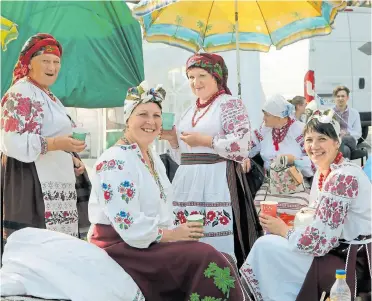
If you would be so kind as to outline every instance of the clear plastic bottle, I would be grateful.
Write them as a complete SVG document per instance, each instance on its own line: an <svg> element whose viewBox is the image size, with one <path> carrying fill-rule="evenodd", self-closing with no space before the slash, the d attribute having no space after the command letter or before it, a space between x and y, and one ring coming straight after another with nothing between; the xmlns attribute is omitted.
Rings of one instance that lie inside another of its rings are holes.
<svg viewBox="0 0 372 301"><path fill-rule="evenodd" d="M351 301L351 294L350 289L347 284L346 281L346 274L345 270L336 270L336 280L331 289L330 296L330 300L333 301Z"/></svg>

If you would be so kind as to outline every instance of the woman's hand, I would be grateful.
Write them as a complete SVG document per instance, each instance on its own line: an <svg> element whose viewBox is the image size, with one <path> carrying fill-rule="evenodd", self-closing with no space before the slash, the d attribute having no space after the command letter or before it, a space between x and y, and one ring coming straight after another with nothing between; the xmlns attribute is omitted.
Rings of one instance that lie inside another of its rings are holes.
<svg viewBox="0 0 372 301"><path fill-rule="evenodd" d="M289 229L289 228L285 222L281 219L278 217L272 217L272 216L261 213L259 216L260 223L264 230L269 232L270 234L274 234L279 235L285 238Z"/></svg>
<svg viewBox="0 0 372 301"><path fill-rule="evenodd" d="M85 166L83 162L77 158L73 156L72 159L73 159L74 169L75 175L78 176L84 173L85 169Z"/></svg>
<svg viewBox="0 0 372 301"><path fill-rule="evenodd" d="M161 130L159 137L160 140L167 140L171 145L174 148L178 147L178 143L177 136L176 128L177 127L173 126L172 130Z"/></svg>
<svg viewBox="0 0 372 301"><path fill-rule="evenodd" d="M212 143L213 137L196 132L182 132L180 138L183 141L188 145L191 147L203 146L206 147L212 147Z"/></svg>
<svg viewBox="0 0 372 301"><path fill-rule="evenodd" d="M203 233L204 232L202 224L198 222L189 222L182 224L175 229L173 231L173 240L176 241L197 241L204 236Z"/></svg>
<svg viewBox="0 0 372 301"><path fill-rule="evenodd" d="M48 147L48 151L63 150L63 151L72 152L77 152L77 153L81 152L85 149L86 145L85 146L85 141L82 141L75 139L68 135L64 136L60 136L52 138L47 138Z"/></svg>
<svg viewBox="0 0 372 301"><path fill-rule="evenodd" d="M242 168L244 173L248 173L250 171L251 167L251 162L249 158L246 158L241 165L242 165Z"/></svg>

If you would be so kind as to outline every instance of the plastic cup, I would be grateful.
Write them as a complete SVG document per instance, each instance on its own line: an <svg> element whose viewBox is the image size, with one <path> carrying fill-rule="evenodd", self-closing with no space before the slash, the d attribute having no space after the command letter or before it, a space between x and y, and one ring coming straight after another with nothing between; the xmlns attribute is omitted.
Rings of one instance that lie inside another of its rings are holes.
<svg viewBox="0 0 372 301"><path fill-rule="evenodd" d="M162 113L162 128L165 130L172 130L174 124L175 114L173 113Z"/></svg>
<svg viewBox="0 0 372 301"><path fill-rule="evenodd" d="M198 222L202 224L203 227L204 223L204 216L200 214L192 214L194 215L190 215L186 217L187 221L190 222Z"/></svg>
<svg viewBox="0 0 372 301"><path fill-rule="evenodd" d="M73 128L72 138L77 139L75 140L85 141L87 133L87 131L85 129L81 128Z"/></svg>
<svg viewBox="0 0 372 301"><path fill-rule="evenodd" d="M269 215L273 217L276 217L277 215L277 208L278 202L272 201L261 201L260 205L261 209L261 212L264 214Z"/></svg>

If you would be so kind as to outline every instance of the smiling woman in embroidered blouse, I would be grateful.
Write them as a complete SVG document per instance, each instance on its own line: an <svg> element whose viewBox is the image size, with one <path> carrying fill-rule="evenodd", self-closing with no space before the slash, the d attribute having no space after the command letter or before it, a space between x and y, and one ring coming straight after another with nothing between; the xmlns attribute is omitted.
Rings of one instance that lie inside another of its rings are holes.
<svg viewBox="0 0 372 301"><path fill-rule="evenodd" d="M180 165L172 182L175 194L174 203L174 213L177 217L176 224L184 223L188 215L197 213L205 216L205 237L200 240L209 244L221 251L237 256L238 266L242 264L255 240L260 236L262 230L259 224L257 215L254 208L249 186L241 173L240 163L248 156L251 144L251 134L250 123L246 109L241 99L232 96L227 86L228 70L222 57L215 54L200 53L190 57L186 64L186 71L191 90L199 98L182 115L177 127L170 131L163 131L160 138L168 140L172 148L171 153L174 160Z"/></svg>
<svg viewBox="0 0 372 301"><path fill-rule="evenodd" d="M1 197L4 203L4 216L3 225L5 238L14 231L27 227L45 228L76 236L83 230L79 226L89 227L88 220L79 219L77 204L77 193L75 187L76 180L75 175L81 175L84 171L84 163L67 152L80 152L84 150L86 143L71 138L73 124L69 118L63 105L53 93L48 89L57 79L61 66L62 48L59 42L52 36L48 34L37 34L29 39L23 47L13 73L12 85L1 100L1 132L0 146L2 162L1 186ZM87 206L85 212L81 216L87 216Z"/></svg>
<svg viewBox="0 0 372 301"><path fill-rule="evenodd" d="M294 106L287 101L280 95L274 95L265 102L263 108L264 118L264 122L260 129L254 131L252 139L252 148L249 155L251 158L255 156L259 153L264 162L264 167L268 175L272 166L276 169L295 165L304 177L313 177L314 172L314 167L306 153L304 147L303 129L305 125L301 122L294 119ZM305 178L303 184L297 187L285 182L283 177L282 181L274 177L275 173L273 173L274 176L270 179L270 183L264 182L255 197L254 202L257 211L259 211L261 201L273 201L278 202L278 212L288 223L293 221L295 214L303 207L308 206L309 198L310 185ZM243 170L247 172L250 168L250 159L246 159L243 164ZM282 193L287 187L293 189L287 193ZM286 156L286 160L279 161Z"/></svg>
<svg viewBox="0 0 372 301"><path fill-rule="evenodd" d="M332 118L333 113L316 111L304 129L306 151L310 158L318 167L312 186L310 207L306 213L298 213L298 224L293 228L288 227L281 219L260 214L260 221L263 227L274 235L267 235L258 239L241 270L242 278L248 285L256 300L295 301L293 300L308 301L318 300L323 291L329 293L334 280L335 269L347 269L347 281L353 295L367 289L367 285L371 280L368 260L371 238L371 184L361 168L355 164L344 159L339 151L340 143L340 127L337 121ZM358 289L354 289L355 271L357 277Z"/></svg>
<svg viewBox="0 0 372 301"><path fill-rule="evenodd" d="M199 222L181 224L173 229L172 196L172 187L166 175L165 168L160 158L151 148L151 144L161 131L161 103L166 93L162 88L148 89L145 82L139 86L131 88L128 92L124 107L124 118L127 122L123 138L113 147L105 151L98 160L93 178L93 189L89 205L89 219L94 225L90 241L105 250L136 282L146 299L150 301L199 300L196 296L219 298L238 301L245 300L244 293L239 282L237 271L233 271L233 266L225 256L209 245L197 242L203 235L203 229ZM211 272L210 276L221 269L225 269L226 290L220 291L221 286L214 284L212 279L204 273Z"/></svg>

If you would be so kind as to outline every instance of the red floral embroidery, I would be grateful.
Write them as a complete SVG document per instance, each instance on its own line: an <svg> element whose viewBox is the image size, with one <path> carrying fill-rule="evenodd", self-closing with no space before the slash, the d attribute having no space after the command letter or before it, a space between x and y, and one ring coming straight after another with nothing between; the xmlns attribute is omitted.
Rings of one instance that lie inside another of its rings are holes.
<svg viewBox="0 0 372 301"><path fill-rule="evenodd" d="M354 198L358 196L359 188L357 178L351 175L335 174L326 182L324 189L324 192L329 192L334 195L349 198Z"/></svg>
<svg viewBox="0 0 372 301"><path fill-rule="evenodd" d="M234 142L230 144L230 151L232 152L236 152L240 151L240 147L238 143Z"/></svg>
<svg viewBox="0 0 372 301"><path fill-rule="evenodd" d="M113 159L109 161L103 161L96 165L96 170L97 174L101 172L109 170L113 170L117 169L119 170L123 170L125 162L126 161L120 160L115 160Z"/></svg>
<svg viewBox="0 0 372 301"><path fill-rule="evenodd" d="M258 301L264 301L261 293L259 288L259 284L258 280L257 280L252 268L248 263L244 263L240 270L243 279L248 285L252 294L254 294L255 300Z"/></svg>
<svg viewBox="0 0 372 301"><path fill-rule="evenodd" d="M216 217L216 213L213 211L209 211L206 216L206 219L209 221L213 221Z"/></svg>
<svg viewBox="0 0 372 301"><path fill-rule="evenodd" d="M329 226L332 230L337 229L340 225L344 224L344 221L347 214L348 208L348 204L341 200L337 200L329 197L323 196L321 199L320 204L315 214L323 223Z"/></svg>
<svg viewBox="0 0 372 301"><path fill-rule="evenodd" d="M322 256L328 252L332 247L335 247L338 241L338 237L334 236L328 239L324 232L320 233L319 229L314 227L308 226L303 233L300 238L297 245L298 249L312 254L315 256Z"/></svg>
<svg viewBox="0 0 372 301"><path fill-rule="evenodd" d="M109 201L111 201L113 195L113 191L112 188L110 184L103 183L102 186L103 194L105 202L106 205Z"/></svg>
<svg viewBox="0 0 372 301"><path fill-rule="evenodd" d="M263 137L259 131L257 130L255 130L254 133L259 141L260 142L264 141L263 140Z"/></svg>
<svg viewBox="0 0 372 301"><path fill-rule="evenodd" d="M10 92L3 97L1 104L1 110L2 112L1 117L2 121L1 124L1 128L5 130L5 132L17 132L22 134L26 132L40 134L42 121L43 117L43 111L42 106L40 102L33 101L28 97L23 97L23 95L19 93Z"/></svg>

